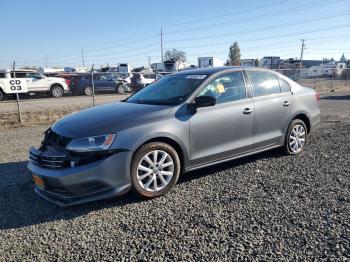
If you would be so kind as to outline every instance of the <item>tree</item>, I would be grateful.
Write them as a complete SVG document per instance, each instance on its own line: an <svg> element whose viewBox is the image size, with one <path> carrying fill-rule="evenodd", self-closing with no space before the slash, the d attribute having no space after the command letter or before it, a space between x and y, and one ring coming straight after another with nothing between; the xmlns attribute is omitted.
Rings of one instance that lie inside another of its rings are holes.
<svg viewBox="0 0 350 262"><path fill-rule="evenodd" d="M347 62L347 58L345 57L344 53L343 53L339 61L345 63Z"/></svg>
<svg viewBox="0 0 350 262"><path fill-rule="evenodd" d="M228 61L227 59L226 65L240 65L240 61L241 57L240 49L237 42L235 42L230 46L229 50Z"/></svg>
<svg viewBox="0 0 350 262"><path fill-rule="evenodd" d="M175 49L171 49L173 50L168 50L166 51L164 57L165 55L165 60L173 60L181 62L185 62L186 60L186 53L183 51Z"/></svg>
<svg viewBox="0 0 350 262"><path fill-rule="evenodd" d="M333 57L329 58L323 58L323 63L327 63L334 62L335 61Z"/></svg>

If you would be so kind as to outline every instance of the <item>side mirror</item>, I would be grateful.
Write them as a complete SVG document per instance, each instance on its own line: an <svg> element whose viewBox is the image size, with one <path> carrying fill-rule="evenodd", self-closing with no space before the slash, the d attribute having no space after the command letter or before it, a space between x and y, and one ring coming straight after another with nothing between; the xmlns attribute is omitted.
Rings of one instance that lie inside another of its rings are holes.
<svg viewBox="0 0 350 262"><path fill-rule="evenodd" d="M208 107L213 106L216 104L216 99L214 97L210 96L199 96L194 99L194 104L196 108L204 107Z"/></svg>

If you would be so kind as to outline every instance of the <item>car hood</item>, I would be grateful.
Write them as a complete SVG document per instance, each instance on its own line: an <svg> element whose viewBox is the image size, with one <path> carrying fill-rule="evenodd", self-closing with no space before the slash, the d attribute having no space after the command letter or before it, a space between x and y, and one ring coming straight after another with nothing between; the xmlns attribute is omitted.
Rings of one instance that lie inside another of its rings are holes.
<svg viewBox="0 0 350 262"><path fill-rule="evenodd" d="M122 102L112 103L94 107L70 114L59 120L50 128L58 134L66 137L73 138L91 136L118 132L118 127L125 126L125 123L137 123L142 119L151 119L154 117L160 117L170 113L170 108L165 106L153 105L138 104Z"/></svg>

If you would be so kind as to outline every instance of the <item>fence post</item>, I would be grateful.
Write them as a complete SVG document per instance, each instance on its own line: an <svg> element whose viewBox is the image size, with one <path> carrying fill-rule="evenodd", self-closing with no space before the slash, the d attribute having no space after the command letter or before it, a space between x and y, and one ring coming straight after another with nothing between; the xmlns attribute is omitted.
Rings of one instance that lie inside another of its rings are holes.
<svg viewBox="0 0 350 262"><path fill-rule="evenodd" d="M314 89L316 90L317 86L317 73L315 76L315 85Z"/></svg>
<svg viewBox="0 0 350 262"><path fill-rule="evenodd" d="M22 119L20 107L19 100L19 95L17 91L16 93L16 101L17 105L18 117L18 122L21 123L22 123ZM16 78L15 67L15 61L13 61L13 78Z"/></svg>
<svg viewBox="0 0 350 262"><path fill-rule="evenodd" d="M93 101L93 106L95 106L95 91L94 82L94 78L93 71L94 65L93 63L91 70L92 87L92 91L93 95L92 93Z"/></svg>
<svg viewBox="0 0 350 262"><path fill-rule="evenodd" d="M334 92L333 85L333 77L331 80L331 92Z"/></svg>

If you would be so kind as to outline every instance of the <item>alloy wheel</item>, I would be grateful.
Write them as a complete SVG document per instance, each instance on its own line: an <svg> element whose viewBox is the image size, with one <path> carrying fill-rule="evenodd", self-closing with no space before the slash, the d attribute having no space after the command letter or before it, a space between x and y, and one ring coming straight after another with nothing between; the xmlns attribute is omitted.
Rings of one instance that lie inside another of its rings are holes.
<svg viewBox="0 0 350 262"><path fill-rule="evenodd" d="M304 144L305 144L306 132L305 128L301 125L297 124L292 129L290 133L289 140L289 145L291 150L295 153L296 153L300 152L303 148Z"/></svg>
<svg viewBox="0 0 350 262"><path fill-rule="evenodd" d="M52 90L52 95L55 97L59 97L63 96L63 92L62 88L58 87L54 87Z"/></svg>
<svg viewBox="0 0 350 262"><path fill-rule="evenodd" d="M142 158L137 167L137 180L139 184L144 190L152 192L156 192L161 190L165 188L171 181L174 174L175 167L173 160L170 155L166 152L162 150L154 150L149 152Z"/></svg>
<svg viewBox="0 0 350 262"><path fill-rule="evenodd" d="M93 91L92 93L92 88L90 87L86 87L84 91L86 95L90 96L91 94L92 96Z"/></svg>

